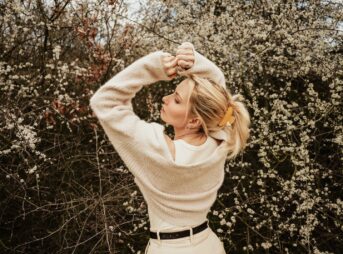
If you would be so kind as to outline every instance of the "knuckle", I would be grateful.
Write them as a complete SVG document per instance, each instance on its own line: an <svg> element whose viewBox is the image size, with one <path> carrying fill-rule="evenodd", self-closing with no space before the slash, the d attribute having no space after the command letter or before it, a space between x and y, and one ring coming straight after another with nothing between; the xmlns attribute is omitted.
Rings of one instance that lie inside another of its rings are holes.
<svg viewBox="0 0 343 254"><path fill-rule="evenodd" d="M173 70L171 69L170 69L167 71L168 75L172 75L173 74Z"/></svg>

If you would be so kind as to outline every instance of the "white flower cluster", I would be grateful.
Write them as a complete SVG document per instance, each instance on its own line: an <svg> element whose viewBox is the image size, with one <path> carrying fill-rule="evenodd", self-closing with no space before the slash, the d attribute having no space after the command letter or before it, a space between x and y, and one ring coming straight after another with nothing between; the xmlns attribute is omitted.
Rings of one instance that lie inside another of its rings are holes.
<svg viewBox="0 0 343 254"><path fill-rule="evenodd" d="M36 149L42 142L40 136L48 139L44 144L54 144L44 150L56 152L55 162L65 157L60 145L71 138L64 132L65 127L74 135L86 132L90 116L87 99L108 75L116 73L134 60L150 51L161 49L174 53L175 42L191 41L197 50L216 63L224 72L227 86L230 90L247 95L246 105L251 113L252 135L246 154L225 168L228 184L219 198L221 209L214 210L212 215L218 219L218 233L241 234L243 228L249 228L249 239L256 242L245 243L237 249L247 251L262 248L270 252L281 251L279 235L283 237L282 242L288 244L284 251L289 254L301 245L309 247L308 253L328 253L325 248L316 246L319 242L338 243L341 238L336 235L343 227L340 222L343 208L342 200L337 196L337 191L343 188L339 180L343 133L341 108L343 90L341 44L342 38L341 1L281 1L265 1L262 6L250 1L170 1L148 0L139 14L140 23L121 20L120 9L112 0L100 4L96 1L85 1L81 4L70 0L62 11L51 1L44 1L38 14L36 4L27 4L23 1L5 1L0 21L4 28L1 36L0 91L3 101L1 119L1 131L3 139L0 155L18 164L4 166L7 187L11 188L13 181L31 187L29 182L33 174L38 179L44 166L37 159L46 159L44 153ZM131 200L123 204L126 212L143 215L146 208L143 203L131 202L140 196L137 191L127 193ZM149 114L147 121L156 121L159 116L158 106L153 93L144 98ZM99 151L101 170L107 170L110 161L102 147ZM129 176L128 168L119 166L114 168L114 174L120 178ZM52 112L41 112L42 108L51 109L51 105L55 99L62 101L61 107ZM46 129L38 129L36 118L41 121L52 122ZM145 226L144 221L131 224L135 232ZM12 168L20 168L27 172L27 179ZM6 106L15 109L14 113L7 113ZM65 210L74 217L77 210ZM118 226L109 226L109 231L116 231ZM99 225L98 221L104 221L102 217L91 225ZM79 111L83 106L85 114L81 116ZM295 235L300 242L291 242ZM267 235L271 238L261 238L259 234ZM126 216L118 215L116 219L120 220ZM72 127L77 127L78 133L74 133ZM85 173L84 179L93 178ZM114 181L117 186L123 181ZM232 245L228 236L225 240Z"/></svg>
<svg viewBox="0 0 343 254"><path fill-rule="evenodd" d="M55 60L59 60L61 51L61 47L60 45L56 45L53 50L53 55Z"/></svg>

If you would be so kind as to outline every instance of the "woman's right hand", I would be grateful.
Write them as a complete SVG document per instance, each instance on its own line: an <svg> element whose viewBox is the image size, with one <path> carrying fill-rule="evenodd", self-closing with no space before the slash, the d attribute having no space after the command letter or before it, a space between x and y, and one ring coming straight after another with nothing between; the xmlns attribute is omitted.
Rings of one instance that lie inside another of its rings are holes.
<svg viewBox="0 0 343 254"><path fill-rule="evenodd" d="M192 43L188 42L183 42L178 48L176 52L176 58L178 58L178 66L185 70L192 68L192 67L194 64L195 57L194 54L194 47Z"/></svg>

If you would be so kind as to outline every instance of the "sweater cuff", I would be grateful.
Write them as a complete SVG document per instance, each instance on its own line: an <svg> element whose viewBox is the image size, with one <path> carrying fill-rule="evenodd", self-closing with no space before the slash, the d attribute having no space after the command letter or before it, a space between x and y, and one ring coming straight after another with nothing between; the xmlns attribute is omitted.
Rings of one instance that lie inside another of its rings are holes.
<svg viewBox="0 0 343 254"><path fill-rule="evenodd" d="M178 67L177 71L178 75L183 76L190 77L190 75L194 74L200 77L208 78L212 80L225 88L226 86L225 81L225 77L223 73L219 67L214 63L199 53L194 49L194 45L192 45L192 49L194 54L194 63L192 67L188 69L184 69L180 67Z"/></svg>

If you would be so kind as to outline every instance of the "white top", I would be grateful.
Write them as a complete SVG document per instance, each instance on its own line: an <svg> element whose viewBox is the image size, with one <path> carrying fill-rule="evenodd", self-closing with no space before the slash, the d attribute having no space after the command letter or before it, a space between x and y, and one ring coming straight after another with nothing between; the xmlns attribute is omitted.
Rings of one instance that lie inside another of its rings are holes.
<svg viewBox="0 0 343 254"><path fill-rule="evenodd" d="M183 140L184 139L172 140L175 145L175 162L180 165L186 165L196 161L196 162L200 162L207 159L210 154L214 152L218 145L215 139L210 136L208 136L206 140L203 144L199 145L192 145ZM156 214L149 210L150 229L153 231L158 231L156 230L163 231L168 230L172 231L174 230L176 231L182 229L182 227L167 222L163 220ZM197 226L188 224L183 227L192 226Z"/></svg>
<svg viewBox="0 0 343 254"><path fill-rule="evenodd" d="M131 101L142 88L163 80L171 80L172 78L167 76L162 64L163 56L169 55L162 51L156 51L137 60L118 73L98 89L90 99L90 106L109 140L129 171L133 174L134 179L146 202L149 212L156 214L164 221L181 226L189 224L195 225L200 224L207 219L207 215L216 199L218 190L224 181L225 172L224 167L229 150L226 142L222 142L213 152L200 162L193 161L186 165L179 165L174 161L164 134L165 126L156 122L147 122L134 113ZM201 77L209 77L219 84L225 87L225 79L223 73L214 63L195 51L195 61L193 67L180 74L181 75L195 74ZM220 130L223 132L209 132L209 136L222 140L229 140L228 132ZM183 160L182 155L178 155L178 160Z"/></svg>
<svg viewBox="0 0 343 254"><path fill-rule="evenodd" d="M208 157L218 146L216 141L213 137L209 136L208 137L204 143L200 145L192 145L188 143L182 139L174 140L173 141L175 145L175 162L178 164L182 165L186 165L190 164L195 161L200 162L208 158Z"/></svg>

